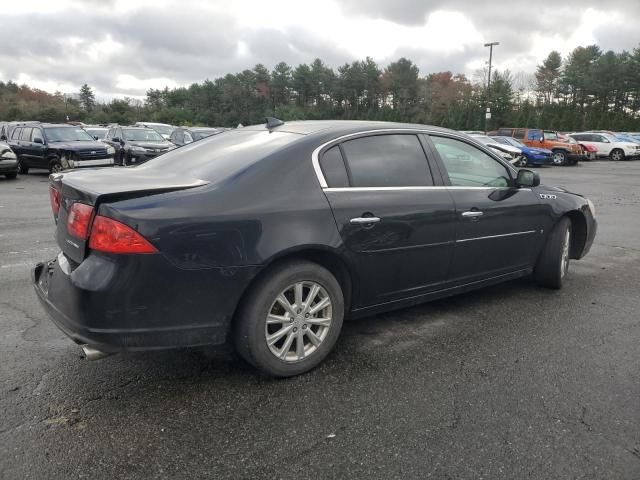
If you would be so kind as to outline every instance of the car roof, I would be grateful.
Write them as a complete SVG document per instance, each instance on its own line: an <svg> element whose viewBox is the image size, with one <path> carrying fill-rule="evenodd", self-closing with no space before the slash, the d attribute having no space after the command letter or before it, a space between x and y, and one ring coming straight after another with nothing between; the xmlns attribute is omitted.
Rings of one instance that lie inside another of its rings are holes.
<svg viewBox="0 0 640 480"><path fill-rule="evenodd" d="M338 134L380 129L415 129L446 132L452 132L451 130L435 126L419 124L372 121L346 120L310 120L306 121L290 121L271 129L277 131L307 135L321 132ZM250 125L240 128L254 130L265 129L265 124Z"/></svg>

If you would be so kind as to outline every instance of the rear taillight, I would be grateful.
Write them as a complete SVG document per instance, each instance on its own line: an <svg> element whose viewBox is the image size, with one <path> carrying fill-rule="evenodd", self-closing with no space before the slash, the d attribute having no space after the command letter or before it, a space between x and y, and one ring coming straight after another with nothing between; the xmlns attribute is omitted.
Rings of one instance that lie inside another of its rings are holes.
<svg viewBox="0 0 640 480"><path fill-rule="evenodd" d="M67 223L67 229L69 234L79 239L86 240L89 232L89 228L93 212L93 207L89 205L81 203L75 203L70 207Z"/></svg>
<svg viewBox="0 0 640 480"><path fill-rule="evenodd" d="M89 249L110 253L127 254L148 254L157 253L157 249L135 230L124 224L110 218L97 215L94 219L89 240Z"/></svg>
<svg viewBox="0 0 640 480"><path fill-rule="evenodd" d="M51 207L54 215L55 216L57 217L60 208L61 200L60 192L52 186L50 186L49 191Z"/></svg>

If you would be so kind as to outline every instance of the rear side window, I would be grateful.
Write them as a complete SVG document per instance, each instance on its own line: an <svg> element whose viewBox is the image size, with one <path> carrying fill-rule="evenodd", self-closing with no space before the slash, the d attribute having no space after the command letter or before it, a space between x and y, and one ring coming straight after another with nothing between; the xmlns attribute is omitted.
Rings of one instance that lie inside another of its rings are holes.
<svg viewBox="0 0 640 480"><path fill-rule="evenodd" d="M12 133L12 139L16 139L16 140L20 138L21 133L23 129L20 127L16 127Z"/></svg>
<svg viewBox="0 0 640 480"><path fill-rule="evenodd" d="M20 138L21 140L26 141L30 141L31 139L31 133L33 129L34 128L24 128L22 131Z"/></svg>
<svg viewBox="0 0 640 480"><path fill-rule="evenodd" d="M348 176L343 159L339 146L334 146L325 152L320 162L321 168L326 181L329 187L349 187L349 181Z"/></svg>
<svg viewBox="0 0 640 480"><path fill-rule="evenodd" d="M513 137L517 139L521 139L521 140L525 138L525 134L526 130L524 129L515 129L513 136Z"/></svg>
<svg viewBox="0 0 640 480"><path fill-rule="evenodd" d="M348 141L343 144L343 148L351 175L352 187L391 187L414 186L432 186L433 182L425 154L416 135L409 134L397 134L366 137Z"/></svg>
<svg viewBox="0 0 640 480"><path fill-rule="evenodd" d="M513 130L514 129L506 128L502 128L498 129L498 135L501 136L512 136Z"/></svg>

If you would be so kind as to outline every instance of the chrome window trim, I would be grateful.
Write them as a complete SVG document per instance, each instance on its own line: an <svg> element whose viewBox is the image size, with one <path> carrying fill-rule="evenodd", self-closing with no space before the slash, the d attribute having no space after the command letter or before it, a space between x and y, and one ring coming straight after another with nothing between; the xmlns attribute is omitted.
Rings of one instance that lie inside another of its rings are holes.
<svg viewBox="0 0 640 480"><path fill-rule="evenodd" d="M529 230L531 231L526 231L510 233L497 235L478 237L469 238L461 239L457 239L455 243L459 243L471 241L488 239L505 237L512 236L530 234L537 233L537 230Z"/></svg>
<svg viewBox="0 0 640 480"><path fill-rule="evenodd" d="M464 134L460 134L454 131L441 131L429 129L395 128L389 128L385 129L379 129L365 130L343 135L328 141L317 147L312 153L312 164L316 175L321 187L326 190L330 189L327 183L319 164L319 155L322 150L330 145L339 143L347 139L369 134L387 133L404 134L432 134L455 138L467 142L471 137ZM484 146L480 150L497 160L501 164L511 171L513 175L517 171L510 165L497 158L497 155ZM343 187L360 190L372 188L373 189L387 188L392 189L406 189L421 188L431 189L440 187L426 186L424 187ZM458 187L462 189L473 188L492 188L490 187ZM497 187L500 188L510 188L508 187ZM449 188L458 188L456 187L446 187Z"/></svg>
<svg viewBox="0 0 640 480"><path fill-rule="evenodd" d="M494 191L499 190L508 190L513 187L501 187L469 186L426 186L422 187L418 186L412 187L329 187L323 188L323 191L328 192L337 192L380 191L412 191L449 190L490 190ZM531 191L531 188L518 188L519 191Z"/></svg>

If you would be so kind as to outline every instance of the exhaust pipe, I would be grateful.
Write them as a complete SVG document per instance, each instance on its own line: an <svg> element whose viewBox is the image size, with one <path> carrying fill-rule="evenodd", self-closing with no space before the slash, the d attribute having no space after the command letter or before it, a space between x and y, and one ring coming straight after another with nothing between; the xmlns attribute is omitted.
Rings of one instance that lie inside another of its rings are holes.
<svg viewBox="0 0 640 480"><path fill-rule="evenodd" d="M86 344L81 346L85 359L91 361L98 360L112 355L112 353L104 352L96 349Z"/></svg>

